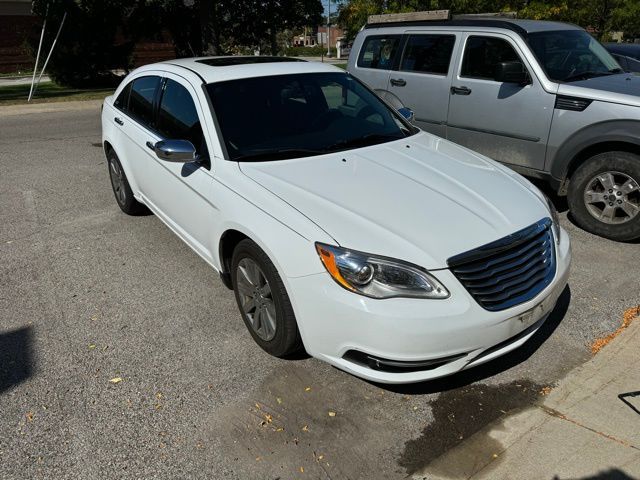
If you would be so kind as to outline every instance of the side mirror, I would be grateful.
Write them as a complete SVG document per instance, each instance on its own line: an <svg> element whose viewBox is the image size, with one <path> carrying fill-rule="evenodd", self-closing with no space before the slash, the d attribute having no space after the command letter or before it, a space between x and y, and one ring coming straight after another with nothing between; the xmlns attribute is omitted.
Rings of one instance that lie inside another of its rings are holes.
<svg viewBox="0 0 640 480"><path fill-rule="evenodd" d="M531 83L531 79L529 76L528 72L522 62L518 61L511 61L509 62L501 62L496 65L494 75L494 79L499 82L514 83L522 85L526 85Z"/></svg>
<svg viewBox="0 0 640 480"><path fill-rule="evenodd" d="M153 149L159 159L170 162L181 163L185 163L195 161L197 158L196 150L194 146L190 141L184 140L164 140L152 145L148 141L147 146Z"/></svg>
<svg viewBox="0 0 640 480"><path fill-rule="evenodd" d="M397 110L404 118L410 122L414 122L413 121L415 117L414 113L411 109L406 107L402 107Z"/></svg>

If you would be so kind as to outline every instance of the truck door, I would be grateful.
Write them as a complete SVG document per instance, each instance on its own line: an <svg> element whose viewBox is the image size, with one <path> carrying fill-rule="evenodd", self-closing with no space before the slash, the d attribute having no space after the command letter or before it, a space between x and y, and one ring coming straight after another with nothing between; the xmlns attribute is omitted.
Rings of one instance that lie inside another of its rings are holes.
<svg viewBox="0 0 640 480"><path fill-rule="evenodd" d="M458 33L433 31L425 32L414 32L408 31L406 40L397 71L392 71L389 80L388 90L399 99L407 107L413 110L415 115L414 123L422 129L443 137L446 135L446 124L449 105L449 89L451 85L454 68L450 65L454 50L462 34Z"/></svg>
<svg viewBox="0 0 640 480"><path fill-rule="evenodd" d="M449 108L447 124L447 138L504 163L536 169L543 169L547 142L554 108L555 96L545 91L517 46L507 35L489 33L465 33L462 60L453 79L449 94ZM520 62L529 74L530 82L525 84L496 81L496 67L503 62Z"/></svg>
<svg viewBox="0 0 640 480"><path fill-rule="evenodd" d="M402 34L379 34L365 37L359 51L355 67L349 70L352 74L365 83L383 97L387 88L390 70L392 69L399 53Z"/></svg>

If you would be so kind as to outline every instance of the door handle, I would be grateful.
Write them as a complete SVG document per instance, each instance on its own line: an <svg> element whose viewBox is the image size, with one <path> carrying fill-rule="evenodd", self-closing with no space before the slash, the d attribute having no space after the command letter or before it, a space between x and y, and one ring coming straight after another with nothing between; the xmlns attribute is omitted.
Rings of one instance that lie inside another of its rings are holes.
<svg viewBox="0 0 640 480"><path fill-rule="evenodd" d="M122 126L124 123L122 119L118 117L115 117L114 120L117 124Z"/></svg>
<svg viewBox="0 0 640 480"><path fill-rule="evenodd" d="M391 85L396 86L404 86L406 85L406 81L403 79L397 79L391 78L390 81Z"/></svg>
<svg viewBox="0 0 640 480"><path fill-rule="evenodd" d="M147 141L146 144L147 147L155 152L155 146L151 141Z"/></svg>
<svg viewBox="0 0 640 480"><path fill-rule="evenodd" d="M472 91L471 89L465 86L458 87L452 86L450 89L451 94L454 95L469 95L473 92Z"/></svg>

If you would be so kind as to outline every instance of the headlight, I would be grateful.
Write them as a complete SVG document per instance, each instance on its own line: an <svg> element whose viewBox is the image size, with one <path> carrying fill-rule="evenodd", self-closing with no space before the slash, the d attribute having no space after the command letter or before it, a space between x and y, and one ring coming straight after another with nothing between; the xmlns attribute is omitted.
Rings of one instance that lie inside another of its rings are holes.
<svg viewBox="0 0 640 480"><path fill-rule="evenodd" d="M316 248L322 262L333 279L340 285L346 289L366 296L379 299L397 297L406 297L440 299L446 298L450 295L445 287L430 274L416 266L397 260L375 256L330 245L316 243Z"/></svg>
<svg viewBox="0 0 640 480"><path fill-rule="evenodd" d="M549 197L545 195L552 222L552 229L556 242L560 242L560 229L559 218L557 210L555 206Z"/></svg>

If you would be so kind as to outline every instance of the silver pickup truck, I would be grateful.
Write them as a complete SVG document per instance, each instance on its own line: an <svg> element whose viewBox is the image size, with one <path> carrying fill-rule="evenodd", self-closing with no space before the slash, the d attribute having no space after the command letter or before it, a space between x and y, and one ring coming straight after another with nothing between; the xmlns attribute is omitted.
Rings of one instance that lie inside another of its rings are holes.
<svg viewBox="0 0 640 480"><path fill-rule="evenodd" d="M625 73L600 43L579 27L559 22L501 19L459 19L455 20L369 24L357 35L348 63L347 71L367 84L396 108L411 108L414 112L414 123L423 129L467 147L506 164L524 175L547 180L560 195L566 195L573 218L584 229L607 238L625 242L640 237L640 76Z"/></svg>

